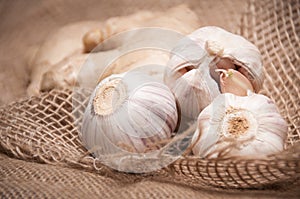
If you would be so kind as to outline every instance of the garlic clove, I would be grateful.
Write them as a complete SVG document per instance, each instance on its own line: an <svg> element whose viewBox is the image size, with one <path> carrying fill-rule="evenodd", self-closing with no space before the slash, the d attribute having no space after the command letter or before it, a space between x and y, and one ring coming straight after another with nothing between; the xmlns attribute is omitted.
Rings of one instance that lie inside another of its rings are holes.
<svg viewBox="0 0 300 199"><path fill-rule="evenodd" d="M288 127L286 122L279 113L274 103L269 103L272 101L265 96L253 93L248 96L237 96L230 93L226 93L220 95L208 106L201 112L198 118L198 127L194 135L193 140L194 145L193 152L196 155L202 157L215 157L219 155L230 157L234 156L257 157L263 157L283 150L284 146L284 142L287 136L287 129Z"/></svg>
<svg viewBox="0 0 300 199"><path fill-rule="evenodd" d="M219 134L213 132L209 132L213 129L208 122L205 122L205 121L210 119L209 117L205 117L209 115L209 109L204 109L201 113L202 116L200 117L199 115L198 120L198 127L195 132L195 133L192 138L192 144L196 144L193 148L193 153L196 154L208 154L215 148L216 144L219 139Z"/></svg>
<svg viewBox="0 0 300 199"><path fill-rule="evenodd" d="M103 34L100 29L95 29L88 32L83 36L84 52L88 53L92 51L95 47L101 43L104 39L102 34Z"/></svg>
<svg viewBox="0 0 300 199"><path fill-rule="evenodd" d="M188 38L183 38L179 43L171 52L171 57L167 65L167 69L164 75L164 81L166 85L168 85L174 94L178 102L182 115L192 119L195 119L203 108L209 104L215 96L216 97L220 92L217 83L210 77L209 64L212 59L207 58L207 53L202 49L193 41Z"/></svg>
<svg viewBox="0 0 300 199"><path fill-rule="evenodd" d="M98 148L93 153L98 157L115 153L121 150L136 153L142 153L163 147L161 143L171 138L171 134L177 126L178 118L176 103L174 96L167 86L152 79L147 75L137 72L128 72L122 74L109 76L100 82L95 89L84 114L82 128L82 139L84 144L88 150L93 150L93 148Z"/></svg>
<svg viewBox="0 0 300 199"><path fill-rule="evenodd" d="M252 92L254 92L254 90L251 83L250 82L246 77L239 72L235 70L231 69L227 70L227 71L223 69L216 69L216 71L221 73L220 76L220 84L221 92L224 93L231 93L240 96L246 96L249 90Z"/></svg>
<svg viewBox="0 0 300 199"><path fill-rule="evenodd" d="M186 37L179 41L177 45L172 49L170 59L168 60L167 67L170 70L165 72L167 72L165 76L165 81L168 85L173 83L169 81L175 79L177 79L172 77L174 75L178 75L178 70L181 76L185 73L183 72L187 72L190 70L184 70L189 68L194 69L199 68L199 65L203 63L203 62L207 62L206 57L207 59L207 52L199 46L196 42L192 40L188 37Z"/></svg>
<svg viewBox="0 0 300 199"><path fill-rule="evenodd" d="M202 109L206 107L219 93L218 87L215 82L208 79L208 75L205 75L201 70L193 69L186 73L176 81L171 89L173 92L177 100L182 114L187 117L192 118L196 118Z"/></svg>

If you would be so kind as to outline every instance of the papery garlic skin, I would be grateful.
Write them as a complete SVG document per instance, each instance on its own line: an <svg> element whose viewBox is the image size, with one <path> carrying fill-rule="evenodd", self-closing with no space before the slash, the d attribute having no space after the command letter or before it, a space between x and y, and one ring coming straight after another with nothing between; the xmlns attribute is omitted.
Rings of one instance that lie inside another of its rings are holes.
<svg viewBox="0 0 300 199"><path fill-rule="evenodd" d="M230 93L226 93L220 95L208 106L201 112L198 118L198 126L191 143L195 143L193 150L194 155L202 157L215 157L222 153L227 157L239 156L248 157L263 157L283 150L288 128L287 124L278 111L276 105L268 97L258 94L251 93L249 96L240 97Z"/></svg>
<svg viewBox="0 0 300 199"><path fill-rule="evenodd" d="M172 90L175 96L178 101L178 104L180 104L181 112L184 116L191 118L195 118L201 111L203 109L210 104L210 103L219 93L218 86L214 81L210 79L209 74L204 75L201 70L192 69L192 70L184 74L181 78L177 79L173 85Z"/></svg>
<svg viewBox="0 0 300 199"><path fill-rule="evenodd" d="M95 149L94 154L98 157L115 153L123 150L135 153L143 153L153 149L159 149L159 142L167 140L171 138L171 134L176 129L178 118L175 98L167 86L161 83L155 82L148 76L141 73L133 72L128 72L118 75L112 75L106 78L97 85L92 95L84 115L82 129L82 140L85 146L89 151Z"/></svg>
<svg viewBox="0 0 300 199"><path fill-rule="evenodd" d="M177 99L179 104L180 110L183 116L190 118L197 118L197 117L201 110L205 108L216 96L220 94L219 86L215 80L211 77L210 73L209 64L211 61L211 59L207 58L207 53L202 49L194 42L188 38L185 38L173 49L171 57L167 65L167 69L164 75L164 81L170 88L173 92Z"/></svg>
<svg viewBox="0 0 300 199"><path fill-rule="evenodd" d="M210 87L209 89L203 88L201 93L198 94L199 98L194 100L198 100L198 104L207 99L200 97L210 95L214 97L205 104L209 104L222 91L220 83L220 75L215 69L227 70L231 69L237 71L247 79L250 83L250 91L258 92L261 89L263 81L263 70L261 54L255 45L254 45L241 36L233 34L217 27L209 26L198 29L179 42L177 46L174 49L167 65L170 70L165 72L165 76L164 81L172 90L176 96L182 97L178 91L174 91L174 84L185 78L185 74L191 73L191 69L202 71L198 74L198 79L205 79ZM187 106L180 104L183 115L193 118L196 118L200 112L205 107ZM197 114L189 114L189 109L198 109ZM196 82L186 82L192 87ZM186 81L196 81L197 78L194 78ZM198 88L206 84L202 82L202 85L197 85Z"/></svg>

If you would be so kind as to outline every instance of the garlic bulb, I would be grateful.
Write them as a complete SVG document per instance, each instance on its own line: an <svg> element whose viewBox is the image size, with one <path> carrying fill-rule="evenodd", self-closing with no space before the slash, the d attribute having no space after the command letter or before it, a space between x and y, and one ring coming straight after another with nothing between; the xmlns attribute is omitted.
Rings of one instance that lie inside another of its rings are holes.
<svg viewBox="0 0 300 199"><path fill-rule="evenodd" d="M167 86L153 80L148 76L139 72L128 72L122 74L109 76L100 82L95 89L92 95L84 115L82 129L82 140L87 149L92 150L96 148L95 155L97 156L113 154L121 150L141 153L160 148L166 140L170 139L172 132L176 129L178 118L175 98Z"/></svg>
<svg viewBox="0 0 300 199"><path fill-rule="evenodd" d="M287 136L287 123L280 115L274 103L267 97L263 95L251 93L247 96L240 97L230 93L226 93L220 95L208 106L201 112L198 118L198 127L192 139L192 143L195 143L193 150L194 154L201 157L216 157L216 155L233 156L244 156L255 157L267 155L281 151L284 147L284 142Z"/></svg>
<svg viewBox="0 0 300 199"><path fill-rule="evenodd" d="M164 81L172 90L177 97L182 98L186 98L186 91L174 90L179 82L185 81L190 88L187 87L184 89L191 90L196 84L198 89L198 98L193 99L197 103L192 103L188 106L179 103L183 115L193 118L196 118L200 112L208 104L217 96L221 93L221 83L224 83L225 78L221 75L221 78L218 70L234 70L237 72L235 76L244 79L243 76L248 80L251 85L250 87L247 83L247 87L251 91L257 92L261 89L263 81L263 75L261 57L259 50L251 43L241 36L233 34L217 27L204 27L195 31L179 42L177 46L173 50L172 55L168 63L169 70L165 72ZM186 79L185 77L191 75L184 75L190 73L196 73L192 70L199 70L197 77ZM198 79L206 80L200 84ZM191 113L190 110L199 110ZM210 96L209 100L204 96ZM220 82L223 79L223 82Z"/></svg>
<svg viewBox="0 0 300 199"><path fill-rule="evenodd" d="M198 29L191 34L190 33L189 38L197 43L199 46L207 51L209 55L213 57L214 59L210 67L215 67L219 68L228 67L226 69L231 68L237 70L249 79L254 88L255 92L257 92L262 88L263 78L263 71L261 54L256 46L247 40L243 37L229 32L223 29L218 27L209 26Z"/></svg>

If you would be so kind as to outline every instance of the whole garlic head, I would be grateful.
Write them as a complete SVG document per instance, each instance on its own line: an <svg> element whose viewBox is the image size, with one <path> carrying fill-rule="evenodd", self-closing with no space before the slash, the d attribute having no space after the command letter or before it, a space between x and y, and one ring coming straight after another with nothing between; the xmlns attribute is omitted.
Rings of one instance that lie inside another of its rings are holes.
<svg viewBox="0 0 300 199"><path fill-rule="evenodd" d="M113 154L122 150L129 152L142 153L157 149L163 146L163 142L171 138L171 134L177 126L178 118L175 98L167 86L161 83L155 81L140 72L128 72L123 74L113 75L106 78L99 83L92 94L84 115L82 127L82 139L85 146L88 150L94 151L96 157Z"/></svg>
<svg viewBox="0 0 300 199"><path fill-rule="evenodd" d="M260 53L257 47L243 37L229 32L221 28L212 26L208 26L199 29L190 34L189 38L194 41L202 48L206 50L210 56L214 58L213 62L212 62L210 67L216 67L220 69L227 69L231 68L237 70L247 77L253 85L255 92L257 92L262 88L263 78L264 78L263 73L262 58Z"/></svg>
<svg viewBox="0 0 300 199"><path fill-rule="evenodd" d="M261 55L257 47L241 36L233 34L222 29L221 28L209 26L198 29L179 42L177 46L173 50L172 55L168 63L169 70L165 72L164 81L172 90L177 97L182 98L188 98L186 92L187 91L175 90L173 88L178 88L177 84L183 82L191 88L185 88L191 91L195 84L197 84L198 89L197 98L193 100L198 102L197 103L191 103L189 107L179 103L183 115L193 118L196 118L200 112L208 104L217 96L221 93L221 83L221 79L218 70L228 70L230 69L236 71L236 77L247 79L250 82L247 85L250 91L258 92L261 89L263 81L263 68L261 60ZM192 70L198 70L197 77L186 79L187 74L192 73L196 73ZM206 82L197 83L198 79L202 79ZM190 110L199 110L191 113ZM194 104L198 106L191 106L191 104ZM210 99L209 99L205 96L210 96ZM192 93L191 95L196 95Z"/></svg>
<svg viewBox="0 0 300 199"><path fill-rule="evenodd" d="M195 144L193 148L193 153L198 156L203 157L230 156L261 157L284 150L284 142L287 136L287 124L278 111L276 105L267 97L263 95L251 93L249 96L237 96L230 93L226 93L218 96L214 101L201 112L198 118L198 126L192 140Z"/></svg>

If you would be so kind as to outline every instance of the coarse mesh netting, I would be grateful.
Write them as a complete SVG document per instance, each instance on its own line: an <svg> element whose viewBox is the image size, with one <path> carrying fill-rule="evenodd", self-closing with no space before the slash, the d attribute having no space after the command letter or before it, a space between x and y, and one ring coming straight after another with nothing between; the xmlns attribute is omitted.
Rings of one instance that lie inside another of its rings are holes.
<svg viewBox="0 0 300 199"><path fill-rule="evenodd" d="M13 103L0 109L0 151L4 152L15 158L47 164L52 172L35 173L35 163L25 164L12 159L2 160L8 162L1 170L1 176L6 176L10 172L18 172L9 167L12 161L16 161L22 171L20 175L39 175L39 178L44 178L48 181L60 181L58 177L66 171L56 172L52 165L59 166L56 170L64 170L64 167L73 169L69 175L82 175L79 170L89 171L86 177L94 183L102 178L113 183L133 182L148 178L163 182L175 182L195 187L209 188L213 189L220 188L273 188L288 184L299 184L300 174L300 78L300 41L300 2L296 0L285 1L267 0L269 1L250 1L241 19L241 26L238 32L257 45L263 56L265 79L262 93L272 98L276 103L281 113L289 124L288 137L286 144L286 150L281 153L272 155L264 159L223 158L211 159L202 159L190 156L184 156L167 167L155 172L146 174L128 174L114 171L92 158L83 146L78 136L78 132L75 126L80 124L84 109L88 101L90 91L80 90L74 92L67 90L54 90L38 97L34 97ZM6 184L0 187L12 197L14 193L9 191L16 181L12 180L10 185ZM89 187L89 182L81 182L82 178L73 182L74 185ZM26 196L26 191L19 190L18 196ZM55 196L55 192L47 191L45 196ZM94 179L91 173L99 173L99 179ZM96 187L92 186L88 191L93 192ZM26 187L30 190L30 183ZM40 183L41 187L46 185Z"/></svg>

